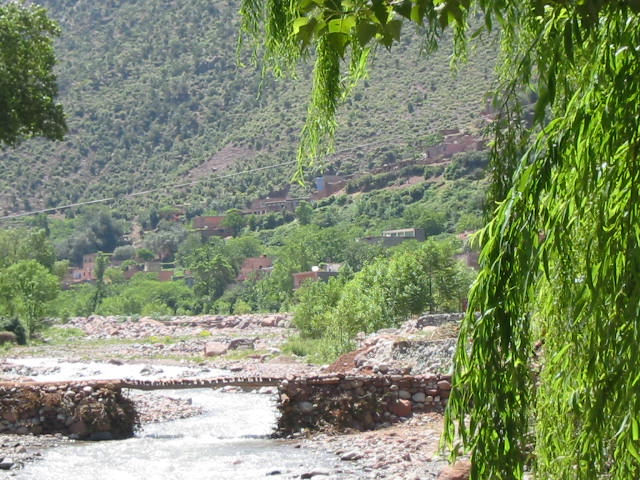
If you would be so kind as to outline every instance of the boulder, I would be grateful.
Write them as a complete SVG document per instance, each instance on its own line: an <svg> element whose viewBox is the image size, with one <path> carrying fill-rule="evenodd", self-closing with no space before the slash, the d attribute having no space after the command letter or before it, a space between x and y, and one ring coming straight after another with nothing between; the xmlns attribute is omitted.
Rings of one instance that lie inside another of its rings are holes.
<svg viewBox="0 0 640 480"><path fill-rule="evenodd" d="M424 403L426 399L426 395L422 392L416 392L412 397L413 401L416 402L420 403Z"/></svg>
<svg viewBox="0 0 640 480"><path fill-rule="evenodd" d="M412 412L412 406L410 401L405 399L397 399L399 400L394 400L390 402L388 406L388 410L393 414L400 417L409 417Z"/></svg>
<svg viewBox="0 0 640 480"><path fill-rule="evenodd" d="M309 414L309 413L313 412L314 408L313 404L307 401L303 401L298 403L298 407L301 412L305 414Z"/></svg>
<svg viewBox="0 0 640 480"><path fill-rule="evenodd" d="M447 380L442 380L437 382L437 386L439 390L444 391L450 391L452 387L451 386L450 382Z"/></svg>
<svg viewBox="0 0 640 480"><path fill-rule="evenodd" d="M266 327L273 327L277 326L279 321L278 317L274 316L266 316L261 319L260 324L261 326Z"/></svg>
<svg viewBox="0 0 640 480"><path fill-rule="evenodd" d="M15 334L15 333L7 331L0 331L0 345L2 345L6 343L17 343L17 338Z"/></svg>
<svg viewBox="0 0 640 480"><path fill-rule="evenodd" d="M254 344L257 339L245 338L236 338L231 340L228 345L228 349L232 350L241 349L247 349L254 350Z"/></svg>
<svg viewBox="0 0 640 480"><path fill-rule="evenodd" d="M411 394L409 391L403 390L402 389L398 391L398 397L402 399L409 399L411 398Z"/></svg>
<svg viewBox="0 0 640 480"><path fill-rule="evenodd" d="M69 426L69 431L74 437L72 438L84 438L88 436L90 432L88 427L83 420L77 420Z"/></svg>
<svg viewBox="0 0 640 480"><path fill-rule="evenodd" d="M220 342L206 342L204 349L204 355L207 357L218 356L223 355L228 352L230 346L226 343Z"/></svg>
<svg viewBox="0 0 640 480"><path fill-rule="evenodd" d="M443 468L439 473L437 479L440 480L467 480L470 478L471 464L469 461L460 461L452 465L448 465Z"/></svg>

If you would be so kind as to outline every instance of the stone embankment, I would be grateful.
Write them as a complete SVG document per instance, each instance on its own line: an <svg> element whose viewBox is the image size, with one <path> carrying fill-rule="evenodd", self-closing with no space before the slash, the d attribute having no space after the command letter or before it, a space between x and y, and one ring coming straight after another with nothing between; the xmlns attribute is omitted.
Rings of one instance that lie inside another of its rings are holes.
<svg viewBox="0 0 640 480"><path fill-rule="evenodd" d="M390 425L398 421L409 417L415 412L441 412L446 404L451 388L450 377L437 375L415 376L385 375L387 376L345 375L340 375L289 379L281 382L279 386L279 409L281 413L277 429L280 434L287 435L306 429L313 430L342 430L347 429L368 430Z"/></svg>
<svg viewBox="0 0 640 480"><path fill-rule="evenodd" d="M100 440L118 438L126 438L132 436L137 423L137 414L132 401L123 396L119 386L106 384L92 386L80 383L62 383L58 384L35 383L31 384L9 385L0 385L0 434L42 434L61 433L72 438L81 439Z"/></svg>

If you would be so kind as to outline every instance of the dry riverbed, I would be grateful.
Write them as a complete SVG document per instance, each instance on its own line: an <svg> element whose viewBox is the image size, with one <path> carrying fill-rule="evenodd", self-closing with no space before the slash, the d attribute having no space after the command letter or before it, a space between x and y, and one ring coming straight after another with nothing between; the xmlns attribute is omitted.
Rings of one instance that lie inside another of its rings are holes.
<svg viewBox="0 0 640 480"><path fill-rule="evenodd" d="M116 317L94 317L73 319L63 327L57 327L55 336L36 346L13 348L5 353L4 358L31 357L53 358L69 361L99 361L140 365L140 372L156 373L167 365L188 366L201 374L218 369L225 369L239 376L260 376L311 375L324 371L390 372L423 373L429 371L444 373L450 369L450 360L456 332L455 319L414 319L398 330L388 330L360 339L361 348L329 367L306 364L300 359L282 354L280 347L294 331L290 325L290 316L270 315L175 317L161 321L148 318L126 320ZM302 478L418 479L422 480L435 479L446 461L438 455L438 443L442 428L442 415L431 413L416 415L405 422L374 431L336 434L320 433L301 435L292 441L301 448L320 449L334 453L341 460L340 467L330 471L308 471ZM0 469L18 468L25 463L39 458L43 450L73 441L61 436L26 436L0 435ZM146 393L132 394L143 424L197 415L200 411L187 400L155 396L151 402ZM0 379L28 378L40 372L9 364L0 359ZM206 356L207 346L213 344L237 345L216 356Z"/></svg>

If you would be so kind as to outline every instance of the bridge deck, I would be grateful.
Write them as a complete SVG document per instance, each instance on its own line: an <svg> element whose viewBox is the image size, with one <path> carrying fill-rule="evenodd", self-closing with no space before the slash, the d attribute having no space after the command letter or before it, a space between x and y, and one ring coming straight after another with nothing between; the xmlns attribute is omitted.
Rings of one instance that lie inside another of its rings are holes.
<svg viewBox="0 0 640 480"><path fill-rule="evenodd" d="M235 386L245 388L257 388L265 386L277 386L285 379L280 377L216 377L214 378L189 378L152 380L130 379L88 380L68 380L33 382L18 382L4 381L0 382L0 388L16 388L50 386L81 385L96 387L104 385L113 385L121 388L143 390L193 389L198 388L221 388L227 386Z"/></svg>

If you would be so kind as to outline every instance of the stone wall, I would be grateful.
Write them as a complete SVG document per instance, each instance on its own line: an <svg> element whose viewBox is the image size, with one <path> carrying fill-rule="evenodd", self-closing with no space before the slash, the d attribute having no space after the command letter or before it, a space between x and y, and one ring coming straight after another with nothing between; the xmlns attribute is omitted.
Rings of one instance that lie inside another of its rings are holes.
<svg viewBox="0 0 640 480"><path fill-rule="evenodd" d="M442 411L447 401L451 387L449 376L434 375L418 376L383 375L369 376L334 375L284 380L279 386L279 408L281 415L278 422L277 433L281 435L288 435L303 429L334 429L341 430L349 428L368 430L392 423L410 416L415 412Z"/></svg>
<svg viewBox="0 0 640 480"><path fill-rule="evenodd" d="M101 440L131 437L137 424L137 416L132 402L122 395L120 386L112 384L98 384L92 385L73 383L35 383L33 384L8 384L0 385L0 433L31 434L61 433L77 439Z"/></svg>

